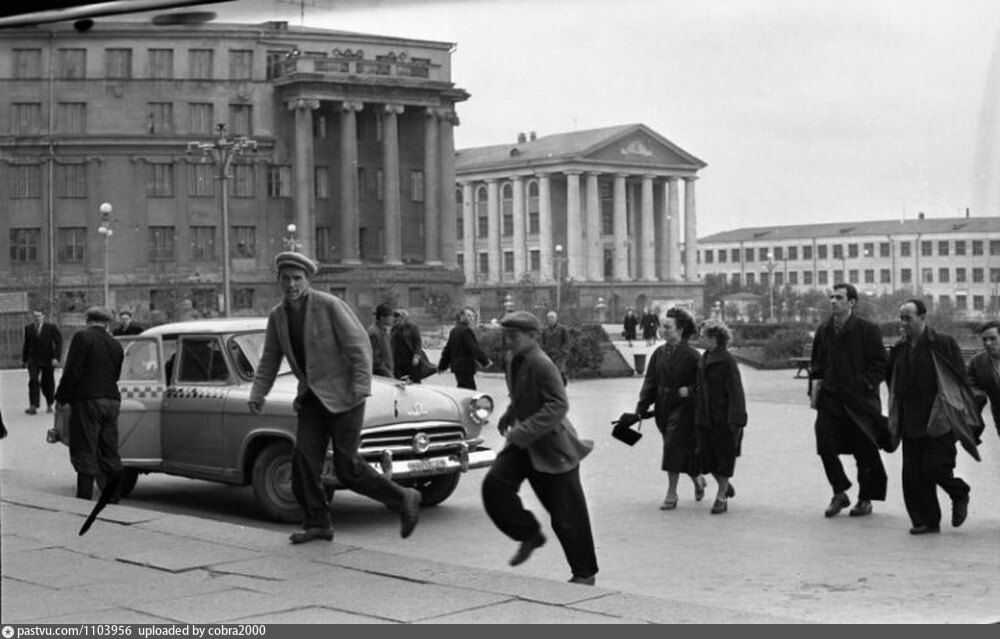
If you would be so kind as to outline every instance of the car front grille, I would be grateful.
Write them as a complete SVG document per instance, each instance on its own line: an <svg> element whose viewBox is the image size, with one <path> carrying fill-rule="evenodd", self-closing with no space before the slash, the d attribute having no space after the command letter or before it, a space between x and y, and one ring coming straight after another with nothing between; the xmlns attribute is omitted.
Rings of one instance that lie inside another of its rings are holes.
<svg viewBox="0 0 1000 639"><path fill-rule="evenodd" d="M415 455L413 444L415 436L419 433L423 433L427 436L428 444L427 453L453 450L466 439L462 426L454 424L422 424L415 426L395 426L363 430L359 452L364 456L378 456L388 449L396 458L404 458L408 455Z"/></svg>

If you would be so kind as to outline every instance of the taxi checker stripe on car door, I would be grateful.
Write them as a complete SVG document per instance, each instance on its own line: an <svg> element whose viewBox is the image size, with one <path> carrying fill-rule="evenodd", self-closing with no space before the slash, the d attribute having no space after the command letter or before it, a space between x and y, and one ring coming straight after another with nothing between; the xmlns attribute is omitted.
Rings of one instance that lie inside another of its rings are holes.
<svg viewBox="0 0 1000 639"><path fill-rule="evenodd" d="M165 387L160 386L124 386L119 388L123 397L131 399L154 399L159 397L164 394Z"/></svg>
<svg viewBox="0 0 1000 639"><path fill-rule="evenodd" d="M180 398L225 398L225 390L216 388L192 387L171 387L166 390L165 397Z"/></svg>

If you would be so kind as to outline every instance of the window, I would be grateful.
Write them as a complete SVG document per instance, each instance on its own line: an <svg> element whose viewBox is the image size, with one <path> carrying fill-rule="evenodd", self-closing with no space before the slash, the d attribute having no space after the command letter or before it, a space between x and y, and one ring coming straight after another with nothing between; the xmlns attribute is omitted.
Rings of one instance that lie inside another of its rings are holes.
<svg viewBox="0 0 1000 639"><path fill-rule="evenodd" d="M10 261L13 263L29 263L39 261L39 251L41 236L41 228L12 228L10 231Z"/></svg>
<svg viewBox="0 0 1000 639"><path fill-rule="evenodd" d="M475 205L477 221L477 236L483 238L488 237L488 193L486 187L481 186L477 189Z"/></svg>
<svg viewBox="0 0 1000 639"><path fill-rule="evenodd" d="M984 252L983 251L983 241L979 240L972 240L972 256L982 256Z"/></svg>
<svg viewBox="0 0 1000 639"><path fill-rule="evenodd" d="M316 256L318 261L323 262L329 262L333 260L333 244L331 238L331 228L327 226L316 226Z"/></svg>
<svg viewBox="0 0 1000 639"><path fill-rule="evenodd" d="M733 263L739 263L740 259L740 249L731 249L730 254L730 261Z"/></svg>
<svg viewBox="0 0 1000 639"><path fill-rule="evenodd" d="M329 167L325 166L316 166L314 169L314 195L316 199L329 199L330 195L329 180Z"/></svg>
<svg viewBox="0 0 1000 639"><path fill-rule="evenodd" d="M464 238L464 218L460 215L456 217L456 239L461 240Z"/></svg>
<svg viewBox="0 0 1000 639"><path fill-rule="evenodd" d="M956 240L954 244L954 254L957 256L966 256L966 242L962 241Z"/></svg>
<svg viewBox="0 0 1000 639"><path fill-rule="evenodd" d="M363 200L368 199L368 185L367 174L365 168L359 167L357 170L357 182L359 199Z"/></svg>
<svg viewBox="0 0 1000 639"><path fill-rule="evenodd" d="M267 195L272 198L291 197L291 165L273 165L268 167Z"/></svg>
<svg viewBox="0 0 1000 639"><path fill-rule="evenodd" d="M803 285L808 286L813 286L813 271L803 271L802 276L802 281Z"/></svg>
<svg viewBox="0 0 1000 639"><path fill-rule="evenodd" d="M174 168L172 162L151 162L147 164L148 168L146 191L147 197L173 197L174 193Z"/></svg>
<svg viewBox="0 0 1000 639"><path fill-rule="evenodd" d="M14 79L36 79L41 78L41 49L19 49L15 48L13 51L13 62L12 75Z"/></svg>
<svg viewBox="0 0 1000 639"><path fill-rule="evenodd" d="M949 241L938 241L938 256L949 256Z"/></svg>
<svg viewBox="0 0 1000 639"><path fill-rule="evenodd" d="M213 226L191 226L191 259L194 261L212 261L216 259L215 242L216 228Z"/></svg>
<svg viewBox="0 0 1000 639"><path fill-rule="evenodd" d="M599 205L601 228L601 233L607 235L613 234L614 201L613 196L613 186L611 182L605 181L599 181L598 186L600 200Z"/></svg>
<svg viewBox="0 0 1000 639"><path fill-rule="evenodd" d="M130 79L132 76L132 50L128 48L109 48L105 50L105 79Z"/></svg>
<svg viewBox="0 0 1000 639"><path fill-rule="evenodd" d="M213 79L214 71L214 51L210 49L191 49L189 52L189 78L195 80L209 80Z"/></svg>
<svg viewBox="0 0 1000 639"><path fill-rule="evenodd" d="M513 221L513 189L512 185L508 183L503 185L501 189L501 236L511 236L513 233L514 222Z"/></svg>
<svg viewBox="0 0 1000 639"><path fill-rule="evenodd" d="M967 281L966 276L967 272L965 268L960 267L955 269L955 283L963 283Z"/></svg>
<svg viewBox="0 0 1000 639"><path fill-rule="evenodd" d="M232 290L232 306L233 310L249 310L254 308L254 288L236 288Z"/></svg>
<svg viewBox="0 0 1000 639"><path fill-rule="evenodd" d="M984 300L984 296L980 295L974 295L973 298L973 310L978 311L983 311L985 308Z"/></svg>
<svg viewBox="0 0 1000 639"><path fill-rule="evenodd" d="M718 252L718 262L721 263L726 263L728 255L727 256L727 251L724 249L719 249Z"/></svg>
<svg viewBox="0 0 1000 639"><path fill-rule="evenodd" d="M754 258L755 254L754 250L751 248L747 248L745 251L745 261L749 263L754 262Z"/></svg>
<svg viewBox="0 0 1000 639"><path fill-rule="evenodd" d="M280 76L282 71L283 62L287 57L289 51L281 50L271 50L266 52L266 79L271 80Z"/></svg>
<svg viewBox="0 0 1000 639"><path fill-rule="evenodd" d="M513 273L514 269L514 255L513 251L504 251L502 255L503 259L502 272L508 274Z"/></svg>
<svg viewBox="0 0 1000 639"><path fill-rule="evenodd" d="M229 129L231 134L237 136L247 136L252 135L252 105L231 104L229 107Z"/></svg>
<svg viewBox="0 0 1000 639"><path fill-rule="evenodd" d="M883 242L879 244L879 256L884 258L886 257L890 257L891 251L891 244L888 242Z"/></svg>
<svg viewBox="0 0 1000 639"><path fill-rule="evenodd" d="M844 254L843 245L833 245L833 259L844 259Z"/></svg>
<svg viewBox="0 0 1000 639"><path fill-rule="evenodd" d="M938 275L938 279L939 283L948 283L950 280L950 273L948 268L939 268Z"/></svg>
<svg viewBox="0 0 1000 639"><path fill-rule="evenodd" d="M539 192L538 182L532 181L528 186L527 210L528 218L528 235L537 235L540 231L540 215Z"/></svg>
<svg viewBox="0 0 1000 639"><path fill-rule="evenodd" d="M463 253L456 253L456 266L458 272L463 273L464 271L464 267L465 257Z"/></svg>
<svg viewBox="0 0 1000 639"><path fill-rule="evenodd" d="M478 260L478 267L477 274L484 278L489 275L489 257L488 253L479 253Z"/></svg>
<svg viewBox="0 0 1000 639"><path fill-rule="evenodd" d="M784 250L782 246L778 246L773 248L773 259L778 260L784 260Z"/></svg>
<svg viewBox="0 0 1000 639"><path fill-rule="evenodd" d="M856 284L860 283L859 280L859 271L856 269L850 269L848 272L848 279L850 284Z"/></svg>
<svg viewBox="0 0 1000 639"><path fill-rule="evenodd" d="M844 270L834 270L833 275L834 283L839 283L844 282Z"/></svg>
<svg viewBox="0 0 1000 639"><path fill-rule="evenodd" d="M65 227L58 229L58 260L63 263L75 263L84 262L86 255L86 245L87 231L86 227Z"/></svg>
<svg viewBox="0 0 1000 639"><path fill-rule="evenodd" d="M1000 268L990 268L990 283L1000 283Z"/></svg>
<svg viewBox="0 0 1000 639"><path fill-rule="evenodd" d="M885 284L891 284L891 269L880 269L880 283Z"/></svg>
<svg viewBox="0 0 1000 639"><path fill-rule="evenodd" d="M911 254L911 243L907 241L908 242L900 242L899 246L900 250L900 256L905 257L909 257Z"/></svg>
<svg viewBox="0 0 1000 639"><path fill-rule="evenodd" d="M760 284L765 287L770 286L770 275L767 271L760 272L759 278Z"/></svg>
<svg viewBox="0 0 1000 639"><path fill-rule="evenodd" d="M232 232L231 257L238 259L252 259L256 257L256 238L254 226L233 226L231 230Z"/></svg>
<svg viewBox="0 0 1000 639"><path fill-rule="evenodd" d="M921 241L921 256L932 256L932 251L933 243L930 241Z"/></svg>
<svg viewBox="0 0 1000 639"><path fill-rule="evenodd" d="M56 75L58 79L84 79L86 76L86 49L80 48L62 48L58 50Z"/></svg>
<svg viewBox="0 0 1000 639"><path fill-rule="evenodd" d="M817 249L818 259L824 260L827 259L828 253L828 249L827 245L823 244L824 245L818 245Z"/></svg>
<svg viewBox="0 0 1000 639"><path fill-rule="evenodd" d="M12 199L31 199L40 198L41 194L40 187L41 170L39 165L10 165L10 174L12 178L11 190L10 191Z"/></svg>
<svg viewBox="0 0 1000 639"><path fill-rule="evenodd" d="M755 274L751 272L746 274L746 285L749 286L753 286L755 283Z"/></svg>
<svg viewBox="0 0 1000 639"><path fill-rule="evenodd" d="M912 283L912 270L908 268L903 268L900 272L900 279L901 283L906 284Z"/></svg>
<svg viewBox="0 0 1000 639"><path fill-rule="evenodd" d="M768 260L768 249L765 247L760 247L758 250L758 257L760 261L765 262Z"/></svg>
<svg viewBox="0 0 1000 639"><path fill-rule="evenodd" d="M794 261L798 260L798 246L791 246L787 248L787 259Z"/></svg>
<svg viewBox="0 0 1000 639"><path fill-rule="evenodd" d="M149 49L148 56L148 67L147 76L152 79L172 79L174 74L173 71L173 49Z"/></svg>
<svg viewBox="0 0 1000 639"><path fill-rule="evenodd" d="M828 277L829 273L825 270L820 270L817 274L818 281L817 284L821 286L826 286L828 283Z"/></svg>
<svg viewBox="0 0 1000 639"><path fill-rule="evenodd" d="M149 134L169 134L174 132L174 126L173 103L169 102L148 102L149 113L148 118Z"/></svg>
<svg viewBox="0 0 1000 639"><path fill-rule="evenodd" d="M730 281L733 286L740 286L741 282L741 277L740 273L732 273L730 276Z"/></svg>
<svg viewBox="0 0 1000 639"><path fill-rule="evenodd" d="M384 172L380 167L376 171L376 197L379 202L384 201L385 187ZM459 192L457 199L457 210L461 211L462 207L461 196Z"/></svg>
<svg viewBox="0 0 1000 639"><path fill-rule="evenodd" d="M1000 240L989 240L989 252L990 256L1000 256Z"/></svg>
<svg viewBox="0 0 1000 639"><path fill-rule="evenodd" d="M853 259L858 258L859 254L859 249L858 244L848 244L848 257Z"/></svg>
<svg viewBox="0 0 1000 639"><path fill-rule="evenodd" d="M921 279L922 283L933 283L933 268L923 268L921 274Z"/></svg>
<svg viewBox="0 0 1000 639"><path fill-rule="evenodd" d="M72 102L65 102L57 104L57 117L56 128L58 132L69 134L77 134L86 132L86 103Z"/></svg>
<svg viewBox="0 0 1000 639"><path fill-rule="evenodd" d="M215 288L196 288L192 289L192 301L194 309L203 313L207 310L214 311L218 311L218 294Z"/></svg>
<svg viewBox="0 0 1000 639"><path fill-rule="evenodd" d="M35 135L40 133L41 129L41 103L11 103L11 132L15 135Z"/></svg>
<svg viewBox="0 0 1000 639"><path fill-rule="evenodd" d="M424 202L424 172L419 170L410 170L410 198L412 202Z"/></svg>
<svg viewBox="0 0 1000 639"><path fill-rule="evenodd" d="M803 245L802 248L802 260L811 260L813 256L813 247L810 245Z"/></svg>
<svg viewBox="0 0 1000 639"><path fill-rule="evenodd" d="M957 310L967 310L967 295L956 295L955 300L955 306Z"/></svg>
<svg viewBox="0 0 1000 639"><path fill-rule="evenodd" d="M212 103L189 103L189 125L190 133L199 134L214 134L214 108Z"/></svg>
<svg viewBox="0 0 1000 639"><path fill-rule="evenodd" d="M214 337L184 337L181 341L181 351L179 357L179 371L177 375L178 382L185 383L202 383L224 381L228 380L229 375L222 347L218 339Z"/></svg>
<svg viewBox="0 0 1000 639"><path fill-rule="evenodd" d="M708 249L704 251L704 263L709 264L714 263L714 250Z"/></svg>
<svg viewBox="0 0 1000 639"><path fill-rule="evenodd" d="M951 303L950 296L946 295L940 295L938 299L938 304L942 306L947 306Z"/></svg>
<svg viewBox="0 0 1000 639"><path fill-rule="evenodd" d="M87 197L87 164L55 164L55 178L56 196L60 198L83 198Z"/></svg>
<svg viewBox="0 0 1000 639"><path fill-rule="evenodd" d="M792 286L798 286L798 271L790 271L788 274L788 284Z"/></svg>
<svg viewBox="0 0 1000 639"><path fill-rule="evenodd" d="M605 278L610 280L614 275L614 249L606 246L603 251L603 273Z"/></svg>
<svg viewBox="0 0 1000 639"><path fill-rule="evenodd" d="M540 251L536 249L529 250L529 267L531 271L536 273L540 271Z"/></svg>
<svg viewBox="0 0 1000 639"><path fill-rule="evenodd" d="M231 50L229 53L229 79L234 80L249 80L252 76L252 70L253 50Z"/></svg>
<svg viewBox="0 0 1000 639"><path fill-rule="evenodd" d="M869 284L875 284L875 273L874 269L864 269L864 283Z"/></svg>
<svg viewBox="0 0 1000 639"><path fill-rule="evenodd" d="M972 268L972 279L973 283L984 283L984 268Z"/></svg>
<svg viewBox="0 0 1000 639"><path fill-rule="evenodd" d="M149 259L152 261L171 261L175 259L175 230L173 226L148 226L149 248Z"/></svg>
<svg viewBox="0 0 1000 639"><path fill-rule="evenodd" d="M209 164L189 164L189 184L188 195L192 197L212 197L214 194L214 167Z"/></svg>
<svg viewBox="0 0 1000 639"><path fill-rule="evenodd" d="M230 192L233 197L244 198L249 198L254 197L255 187L255 172L253 164L243 163L234 163L232 166L232 178L228 180L230 187Z"/></svg>

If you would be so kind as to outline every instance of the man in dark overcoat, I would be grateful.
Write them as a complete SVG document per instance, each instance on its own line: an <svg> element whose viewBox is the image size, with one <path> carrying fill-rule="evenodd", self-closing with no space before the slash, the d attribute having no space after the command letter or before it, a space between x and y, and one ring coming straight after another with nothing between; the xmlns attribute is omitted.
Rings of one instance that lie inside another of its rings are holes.
<svg viewBox="0 0 1000 639"><path fill-rule="evenodd" d="M657 332L660 326L660 319L652 309L646 308L640 321L640 326L642 330L643 338L648 346L655 343L657 339Z"/></svg>
<svg viewBox="0 0 1000 639"><path fill-rule="evenodd" d="M509 562L513 567L526 561L546 540L534 515L525 508L518 494L521 484L527 480L551 518L551 524L560 542L572 572L571 583L594 585L598 567L586 500L580 479L579 462L592 450L593 442L579 440L575 430L567 419L568 401L558 370L538 345L540 321L526 310L507 314L501 321L504 343L510 349L505 362L506 380L511 400L507 409L498 421L498 429L506 438L506 443L487 473L482 486L483 501L487 514L502 532L521 544Z"/></svg>
<svg viewBox="0 0 1000 639"><path fill-rule="evenodd" d="M976 354L968 364L968 374L971 386L981 411L989 401L994 423L1000 436L1000 321L993 320L985 323L980 329L979 333L983 346L983 352Z"/></svg>
<svg viewBox="0 0 1000 639"><path fill-rule="evenodd" d="M36 414L40 404L40 391L47 403L47 412L52 412L53 408L55 386L54 371L59 364L62 354L63 340L60 332L54 323L44 322L45 315L40 309L32 312L33 322L25 326L22 353L22 365L27 368L29 376L29 406L25 412L29 414Z"/></svg>
<svg viewBox="0 0 1000 639"><path fill-rule="evenodd" d="M477 363L485 368L489 366L491 362L479 343L472 326L475 320L475 311L467 306L459 314L457 323L451 330L446 344L441 355L438 366L439 373L451 367L458 387L472 390L476 390L475 376Z"/></svg>
<svg viewBox="0 0 1000 639"><path fill-rule="evenodd" d="M407 377L412 383L421 383L421 364L420 355L423 351L421 334L418 326L412 322L408 311L404 309L397 309L394 313L395 322L390 334L395 378L400 379Z"/></svg>
<svg viewBox="0 0 1000 639"><path fill-rule="evenodd" d="M858 501L849 514L854 517L871 515L873 501L885 501L887 487L887 476L879 452L879 447L890 449L887 424L882 414L879 387L885 376L887 355L878 326L856 315L857 291L853 285L837 282L830 296L832 314L830 318L819 326L814 337L810 369L812 389L811 404L817 411L815 426L817 450L834 494L824 516L833 517L851 503L846 491L852 486L838 456L842 454L853 454L857 465Z"/></svg>
<svg viewBox="0 0 1000 639"><path fill-rule="evenodd" d="M541 333L541 348L552 361L560 372L564 385L568 383L568 363L571 350L569 330L558 321L558 314L554 311L549 311L546 316L546 324Z"/></svg>
<svg viewBox="0 0 1000 639"><path fill-rule="evenodd" d="M68 350L64 371L54 397L61 406L69 403L70 458L77 475L77 498L92 499L95 478L101 491L123 470L119 452L118 420L121 396L117 385L123 361L123 347L107 330L112 318L111 312L101 307L92 307L86 311L87 327L73 336ZM111 501L116 502L119 496L113 495Z"/></svg>
<svg viewBox="0 0 1000 639"><path fill-rule="evenodd" d="M374 320L367 330L372 349L373 364L372 369L373 374L389 377L394 377L393 355L389 332L393 322L393 311L388 304L380 303L376 307L374 314Z"/></svg>
<svg viewBox="0 0 1000 639"><path fill-rule="evenodd" d="M926 307L922 300L911 299L901 305L899 311L902 339L890 349L887 382L889 389L889 427L894 437L901 437L903 454L902 479L904 500L912 523L910 533L916 535L939 532L941 512L937 496L937 486L943 488L952 500L952 527L959 527L967 518L970 488L966 482L954 476L958 441L978 461L977 447L984 426L966 375L966 368L957 342L950 336L935 331L926 324Z"/></svg>

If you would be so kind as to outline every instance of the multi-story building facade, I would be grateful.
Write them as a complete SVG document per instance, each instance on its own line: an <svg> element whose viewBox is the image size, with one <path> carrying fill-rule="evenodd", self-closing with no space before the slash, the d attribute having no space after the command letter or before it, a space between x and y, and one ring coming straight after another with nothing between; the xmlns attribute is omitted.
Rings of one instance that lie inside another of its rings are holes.
<svg viewBox="0 0 1000 639"><path fill-rule="evenodd" d="M940 303L950 304L974 318L1000 309L1000 217L926 218L922 215L917 219L856 222L745 228L710 235L699 240L699 260L702 273L722 275L735 284L782 288L786 285L799 292L811 289L829 289L834 283L844 281L855 285L861 294L874 295L906 289Z"/></svg>
<svg viewBox="0 0 1000 639"><path fill-rule="evenodd" d="M701 309L701 288L695 251L684 252L683 246L697 246L696 178L704 163L643 124L634 124L536 137L535 133L519 135L516 143L464 149L457 151L458 188L454 196L461 210L456 229L458 263L465 275L467 293L480 296L483 310L502 309L503 300L514 290L531 289L534 299L524 305L540 309L559 306L556 296L572 290L573 304L586 308L603 307L609 320L621 316L627 306L666 306L678 303Z"/></svg>
<svg viewBox="0 0 1000 639"><path fill-rule="evenodd" d="M101 22L85 33L63 25L7 31L0 46L0 293L27 292L32 305L48 303L61 315L102 301L105 277L111 294L107 305L135 310L138 317L169 311L179 292L203 313L221 310L224 259L231 268L232 308L237 312L260 312L277 298L272 262L274 254L295 243L322 264L314 285L341 295L362 311L387 294L402 304L422 306L427 287L443 286L458 294L463 276L456 263L453 130L456 104L470 97L451 82L451 43L395 38L289 26L285 23L160 26L149 23ZM253 140L257 152L236 156L222 181L211 154L189 153L189 145L218 146L222 122L228 135ZM112 204L111 216L101 217L102 202ZM114 234L98 234L102 224Z"/></svg>

